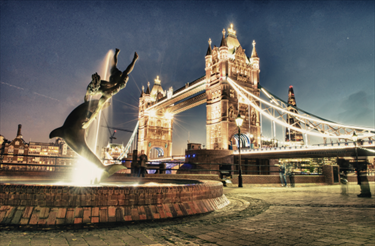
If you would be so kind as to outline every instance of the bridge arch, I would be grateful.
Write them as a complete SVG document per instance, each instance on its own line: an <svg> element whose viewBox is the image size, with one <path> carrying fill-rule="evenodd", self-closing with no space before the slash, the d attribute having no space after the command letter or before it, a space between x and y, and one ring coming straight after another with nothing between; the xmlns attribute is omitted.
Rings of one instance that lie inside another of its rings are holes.
<svg viewBox="0 0 375 246"><path fill-rule="evenodd" d="M240 138L241 147L243 148L246 147L246 148L250 147L250 138L245 134L241 133ZM234 134L231 139L232 141L232 146L234 143L237 147L238 149L239 145L239 136L238 134Z"/></svg>
<svg viewBox="0 0 375 246"><path fill-rule="evenodd" d="M148 154L149 159L154 159L162 157L164 157L164 149L161 147L152 147L149 152L149 156Z"/></svg>

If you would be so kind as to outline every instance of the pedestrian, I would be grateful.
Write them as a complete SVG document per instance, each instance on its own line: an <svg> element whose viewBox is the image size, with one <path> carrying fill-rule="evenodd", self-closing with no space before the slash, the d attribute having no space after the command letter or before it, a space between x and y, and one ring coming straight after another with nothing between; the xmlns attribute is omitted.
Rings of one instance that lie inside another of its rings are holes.
<svg viewBox="0 0 375 246"><path fill-rule="evenodd" d="M286 171L286 168L285 163L282 163L279 167L279 169L280 181L283 187L287 187Z"/></svg>
<svg viewBox="0 0 375 246"><path fill-rule="evenodd" d="M139 168L137 157L137 150L133 150L131 165L131 175L132 177L136 177L138 176Z"/></svg>
<svg viewBox="0 0 375 246"><path fill-rule="evenodd" d="M291 164L289 167L288 165L287 171L288 169L287 174L289 178L290 184L291 187L295 187L295 183L294 176L293 167Z"/></svg>
<svg viewBox="0 0 375 246"><path fill-rule="evenodd" d="M364 197L371 198L371 193L369 184L367 176L367 164L366 162L362 163L359 163L357 162L356 170L357 174L357 178L358 184L359 184L361 189L361 193L356 196L360 197Z"/></svg>
<svg viewBox="0 0 375 246"><path fill-rule="evenodd" d="M341 171L340 176L341 190L341 194L344 195L348 195L348 185L347 172L348 171L345 170Z"/></svg>
<svg viewBox="0 0 375 246"><path fill-rule="evenodd" d="M144 150L142 150L141 153L141 155L139 159L140 163L140 167L138 171L138 176L139 178L141 174L143 178L144 176L145 178L146 168L146 162L148 161L147 159L147 155L144 154Z"/></svg>

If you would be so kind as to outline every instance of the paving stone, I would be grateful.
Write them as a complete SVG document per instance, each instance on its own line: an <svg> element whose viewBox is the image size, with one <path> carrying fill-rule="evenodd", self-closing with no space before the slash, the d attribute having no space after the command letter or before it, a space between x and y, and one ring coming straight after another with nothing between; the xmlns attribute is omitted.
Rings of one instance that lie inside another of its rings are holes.
<svg viewBox="0 0 375 246"><path fill-rule="evenodd" d="M168 245L288 245L292 244L296 246L303 245L371 245L374 241L373 229L375 225L375 199L358 199L354 194L344 198L335 194L335 186L326 186L317 190L309 187L301 189L265 188L245 188L241 189L229 188L224 190L231 204L224 208L208 214L156 222L149 222L118 224L112 227L107 227L100 224L92 224L83 229L64 228L54 231L30 231L24 232L12 229L11 225L0 225L0 246L7 245L31 245L28 240L32 239L33 245L39 244L44 245L49 240L50 245ZM49 215L56 212L56 223L68 217L72 219L83 219L92 221L95 217L98 223L101 219L113 220L114 216L132 216L131 210L124 210L117 215L114 209L103 210L99 207L93 207L88 214L85 209L76 213L75 208L64 211L49 211ZM183 212L183 208L151 206L149 213L153 214L163 209L164 217L171 213ZM33 212L37 216L41 210L29 211L26 206L22 211L21 219L33 219ZM49 217L44 219L36 217L35 223L48 223ZM214 204L199 204L196 209L204 209ZM138 210L134 216L139 216L149 211ZM7 244L1 244L5 237ZM0 213L9 209L4 207Z"/></svg>

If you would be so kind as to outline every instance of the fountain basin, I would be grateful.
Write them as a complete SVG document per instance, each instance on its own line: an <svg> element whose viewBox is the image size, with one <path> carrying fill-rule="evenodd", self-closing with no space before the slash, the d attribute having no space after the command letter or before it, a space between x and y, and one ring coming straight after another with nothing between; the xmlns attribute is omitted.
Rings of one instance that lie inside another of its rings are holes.
<svg viewBox="0 0 375 246"><path fill-rule="evenodd" d="M105 182L99 185L76 186L62 183L34 182L20 182L0 183L0 224L29 225L43 225L97 223L117 222L147 220L154 220L179 217L210 212L224 207L230 203L223 193L223 187L221 182L204 180L179 180L173 179L165 180L146 178L126 178L126 182Z"/></svg>

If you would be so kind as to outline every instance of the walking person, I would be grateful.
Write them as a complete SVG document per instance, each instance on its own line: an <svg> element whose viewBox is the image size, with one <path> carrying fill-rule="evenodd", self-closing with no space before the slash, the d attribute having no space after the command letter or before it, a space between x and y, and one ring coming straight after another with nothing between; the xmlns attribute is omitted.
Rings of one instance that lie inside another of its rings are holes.
<svg viewBox="0 0 375 246"><path fill-rule="evenodd" d="M290 187L295 187L295 182L294 177L293 166L291 165L289 165L287 169L287 174L289 178L290 183Z"/></svg>
<svg viewBox="0 0 375 246"><path fill-rule="evenodd" d="M279 172L281 185L284 187L287 187L286 171L286 167L284 163L277 165L274 166L279 166Z"/></svg>
<svg viewBox="0 0 375 246"><path fill-rule="evenodd" d="M138 176L139 178L141 174L143 178L144 176L145 178L146 168L146 162L148 161L147 157L148 156L144 154L144 149L143 151L142 149L141 154L139 162L140 160L140 166L138 174Z"/></svg>
<svg viewBox="0 0 375 246"><path fill-rule="evenodd" d="M369 184L367 176L367 163L365 162L363 163L357 163L356 171L357 173L357 178L358 184L359 184L361 189L361 193L356 196L361 197L371 198L371 193Z"/></svg>

